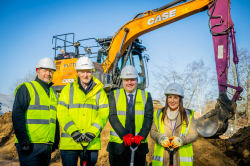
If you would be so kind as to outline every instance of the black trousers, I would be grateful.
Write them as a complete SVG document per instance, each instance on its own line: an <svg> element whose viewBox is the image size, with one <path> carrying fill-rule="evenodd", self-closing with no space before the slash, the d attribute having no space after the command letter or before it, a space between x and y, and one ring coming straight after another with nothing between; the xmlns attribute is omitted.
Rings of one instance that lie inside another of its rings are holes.
<svg viewBox="0 0 250 166"><path fill-rule="evenodd" d="M131 158L131 151L129 147L127 146L121 155L117 155L115 154L109 153L109 158L110 166L130 166ZM146 159L146 155L140 156L135 150L134 166L145 166Z"/></svg>
<svg viewBox="0 0 250 166"><path fill-rule="evenodd" d="M20 146L18 142L16 145L16 146L18 154L20 165L21 166L49 166L51 158L52 149L52 145L44 144L40 144L34 143L36 144L31 144L33 147L33 152L27 155L21 153L20 150Z"/></svg>
<svg viewBox="0 0 250 166"><path fill-rule="evenodd" d="M80 166L82 166L83 160L83 150L60 150L63 166L77 166L78 158L79 155L80 157ZM87 150L87 166L95 166L96 163L98 158L98 150Z"/></svg>

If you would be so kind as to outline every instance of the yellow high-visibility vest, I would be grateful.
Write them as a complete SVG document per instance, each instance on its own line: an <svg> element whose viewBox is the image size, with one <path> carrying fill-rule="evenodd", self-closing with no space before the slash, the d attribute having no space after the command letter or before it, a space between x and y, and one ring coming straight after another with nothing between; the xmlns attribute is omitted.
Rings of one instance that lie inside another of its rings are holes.
<svg viewBox="0 0 250 166"><path fill-rule="evenodd" d="M101 150L101 145L100 134L102 130L106 124L109 114L109 108L108 99L106 94L103 88L103 84L97 79L93 75L92 78L96 84L90 92L86 95L79 87L80 86L78 82L78 76L76 76L73 83L67 84L63 89L60 95L58 106L58 110L57 115L61 128L60 150L82 150L80 143L76 143L71 136L73 132L78 131L81 133L85 133L89 132L95 134L95 137L88 147L88 150ZM88 144L84 141L81 143L85 146Z"/></svg>
<svg viewBox="0 0 250 166"><path fill-rule="evenodd" d="M135 135L138 135L142 127L144 119L145 107L148 96L148 92L147 92L143 90L137 89L135 104ZM127 100L124 88L120 89L114 90L114 95L116 102L117 116L119 120L125 129L126 118L127 104L126 100ZM109 140L110 142L123 143L123 139L120 139L120 138L112 127L110 132L110 136ZM147 141L147 137L143 142L141 143L146 143Z"/></svg>
<svg viewBox="0 0 250 166"><path fill-rule="evenodd" d="M56 127L56 115L58 99L57 93L51 88L49 89L50 91L50 96L49 98L43 87L36 81L31 81L33 82L27 82L22 84L17 87L15 91L15 96L17 91L22 85L26 86L29 92L30 96L30 101L29 106L26 112L25 111L26 128L29 139L31 143L43 143L54 142ZM15 138L15 143L19 143L16 137Z"/></svg>
<svg viewBox="0 0 250 166"><path fill-rule="evenodd" d="M193 152L192 143L187 144L187 145L179 147L180 166L192 166L193 164ZM154 150L152 165L153 166L163 166L164 154L164 147L161 145L157 143L155 143ZM161 121L162 115L163 114L160 108L159 110L155 111L154 114L154 118L155 124L157 127L159 133L165 135L164 128L164 122ZM185 110L187 111L187 115L189 122L188 128L187 126L186 128L186 123L184 120L182 123L182 127L180 137L185 136L189 133L190 123L191 125L191 120L194 114L194 111L192 110Z"/></svg>

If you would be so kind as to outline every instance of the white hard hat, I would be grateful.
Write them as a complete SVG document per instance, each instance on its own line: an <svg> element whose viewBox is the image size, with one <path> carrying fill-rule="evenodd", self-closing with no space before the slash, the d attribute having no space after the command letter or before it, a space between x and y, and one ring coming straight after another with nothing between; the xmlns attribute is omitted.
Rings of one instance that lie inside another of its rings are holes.
<svg viewBox="0 0 250 166"><path fill-rule="evenodd" d="M178 95L184 97L184 91L181 85L177 83L172 83L168 85L165 91L165 95L172 94Z"/></svg>
<svg viewBox="0 0 250 166"><path fill-rule="evenodd" d="M44 68L49 69L56 70L55 64L50 58L46 57L47 58L44 58L40 60L39 61L36 67L37 68Z"/></svg>
<svg viewBox="0 0 250 166"><path fill-rule="evenodd" d="M77 61L76 63L75 70L91 69L94 69L94 67L93 63L91 59L87 57L80 57Z"/></svg>
<svg viewBox="0 0 250 166"><path fill-rule="evenodd" d="M130 65L128 66L126 66L122 69L120 78L138 78L138 73L135 67Z"/></svg>

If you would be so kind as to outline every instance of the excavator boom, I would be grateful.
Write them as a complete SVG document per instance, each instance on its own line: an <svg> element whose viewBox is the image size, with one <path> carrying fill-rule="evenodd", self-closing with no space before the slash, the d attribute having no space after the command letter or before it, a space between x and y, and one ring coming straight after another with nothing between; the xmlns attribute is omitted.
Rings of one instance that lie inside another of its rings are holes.
<svg viewBox="0 0 250 166"><path fill-rule="evenodd" d="M121 56L132 42L140 36L146 33L150 32L159 28L175 22L182 19L192 15L203 11L208 9L208 4L212 2L212 0L192 0L185 3L172 7L165 9L159 10L161 9L150 10L140 14L132 20L131 20L124 25L117 31L113 37L113 39L109 48L109 56L102 65L104 72L109 71L113 68L114 60L115 62L116 55L121 47ZM176 3L180 2L184 0L177 0ZM171 3L169 6L175 3ZM108 65L108 70L107 68Z"/></svg>
<svg viewBox="0 0 250 166"><path fill-rule="evenodd" d="M139 14L132 20L123 25L114 35L108 51L109 55L102 64L105 73L113 69L112 73L115 73L118 61L126 50L135 39L144 34L192 15L208 9L209 21L209 28L212 35L214 47L214 51L217 74L219 93L219 97L217 102L215 108L197 120L197 129L200 134L205 137L211 137L221 135L227 130L228 124L228 120L235 114L236 104L236 100L240 97L239 95L242 91L239 81L237 87L227 84L227 75L230 45L230 41L232 41L233 51L233 60L236 66L238 65L238 60L235 39L234 25L230 15L230 0L192 0L185 2L187 0L176 0L160 8L154 10L150 10ZM227 87L235 89L236 92L231 100L227 96ZM185 3L175 6L174 5L181 2L184 1ZM239 80L239 76L237 72L238 79Z"/></svg>

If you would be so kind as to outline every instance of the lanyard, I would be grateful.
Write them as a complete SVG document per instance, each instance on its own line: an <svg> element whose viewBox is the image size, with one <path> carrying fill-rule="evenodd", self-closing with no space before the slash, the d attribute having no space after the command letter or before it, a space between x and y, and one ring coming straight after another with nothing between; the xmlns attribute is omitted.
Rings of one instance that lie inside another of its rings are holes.
<svg viewBox="0 0 250 166"><path fill-rule="evenodd" d="M175 124L173 130L173 134L176 126L177 119L176 118ZM172 120L170 120L171 122L171 128L172 126Z"/></svg>

